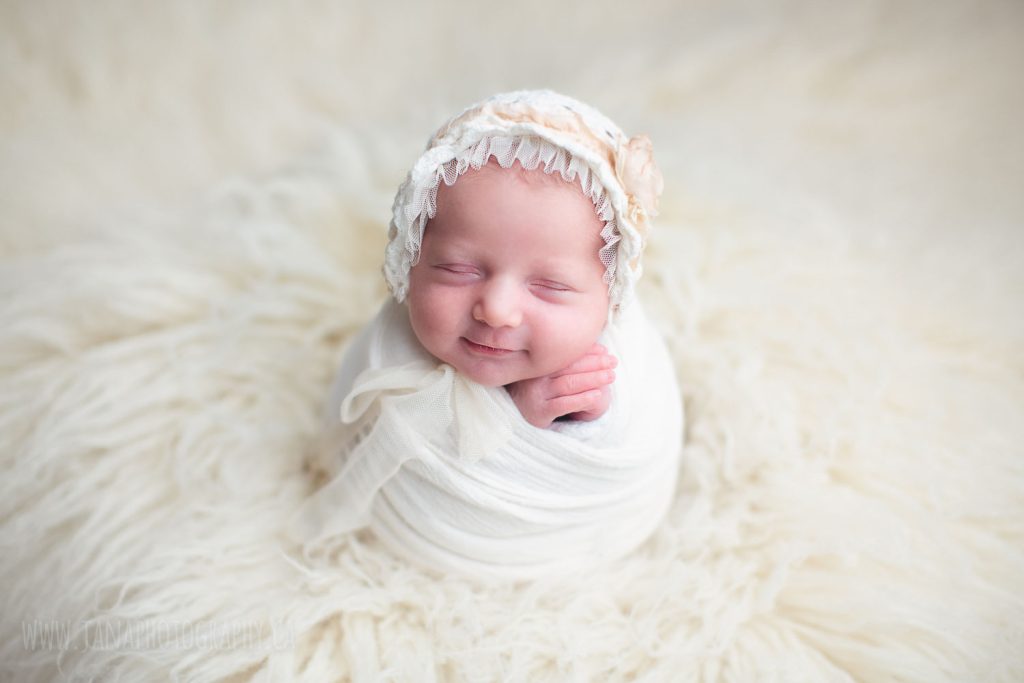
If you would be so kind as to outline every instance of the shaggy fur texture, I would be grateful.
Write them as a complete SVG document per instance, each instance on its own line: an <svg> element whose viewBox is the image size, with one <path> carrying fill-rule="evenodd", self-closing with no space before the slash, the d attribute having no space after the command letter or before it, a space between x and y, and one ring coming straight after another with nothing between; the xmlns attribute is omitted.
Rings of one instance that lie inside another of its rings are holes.
<svg viewBox="0 0 1024 683"><path fill-rule="evenodd" d="M0 542L0 678L8 680L590 681L1012 681L1024 679L1024 270L1020 3L683 3L666 1L552 8L557 3L312 3L300 8L274 3L6 3L0 12ZM385 296L379 269L391 196L434 125L461 106L501 89L548 86L594 103L628 130L650 133L667 187L640 291L669 341L689 416L677 502L652 540L627 559L562 581L486 585L419 572L392 557L362 533L332 557L297 558L282 536L282 523L313 486L302 469L343 344ZM48 642L32 638L48 628L67 629Z"/></svg>

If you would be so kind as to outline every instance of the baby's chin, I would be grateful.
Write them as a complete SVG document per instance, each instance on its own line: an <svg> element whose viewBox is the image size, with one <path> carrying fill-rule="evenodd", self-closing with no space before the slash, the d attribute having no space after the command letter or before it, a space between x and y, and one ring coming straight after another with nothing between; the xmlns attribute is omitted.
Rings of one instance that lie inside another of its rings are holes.
<svg viewBox="0 0 1024 683"><path fill-rule="evenodd" d="M456 364L455 368L459 373L471 380L485 387L500 387L528 378L519 373L506 368L484 367L475 366L471 367L460 367Z"/></svg>
<svg viewBox="0 0 1024 683"><path fill-rule="evenodd" d="M461 375L485 387L502 387L526 379L539 376L536 372L532 372L535 368L528 367L530 363L517 362L511 359L487 360L468 360L463 358L448 361Z"/></svg>

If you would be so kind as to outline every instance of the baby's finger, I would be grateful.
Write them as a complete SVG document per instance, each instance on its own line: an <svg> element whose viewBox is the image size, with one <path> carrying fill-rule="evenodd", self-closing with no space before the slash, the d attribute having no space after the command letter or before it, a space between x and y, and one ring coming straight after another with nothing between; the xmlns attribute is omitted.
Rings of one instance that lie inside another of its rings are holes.
<svg viewBox="0 0 1024 683"><path fill-rule="evenodd" d="M550 388L555 396L567 396L596 389L614 382L615 374L613 370L596 370L598 371L569 374L557 377L551 381Z"/></svg>
<svg viewBox="0 0 1024 683"><path fill-rule="evenodd" d="M585 392L559 397L549 401L549 405L554 413L559 416L586 411L598 405L601 400L602 394L601 389L594 389Z"/></svg>
<svg viewBox="0 0 1024 683"><path fill-rule="evenodd" d="M609 370L615 368L618 362L615 356L605 353L600 354L589 354L582 357L564 369L553 374L552 377L556 378L572 374L587 373L602 370Z"/></svg>

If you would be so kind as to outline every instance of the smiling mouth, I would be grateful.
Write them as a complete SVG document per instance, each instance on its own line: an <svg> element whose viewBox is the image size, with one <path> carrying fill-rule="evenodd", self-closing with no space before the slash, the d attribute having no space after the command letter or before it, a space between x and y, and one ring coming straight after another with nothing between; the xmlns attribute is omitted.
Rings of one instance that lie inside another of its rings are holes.
<svg viewBox="0 0 1024 683"><path fill-rule="evenodd" d="M462 338L464 345L472 352L481 355L492 357L500 357L515 353L515 350L493 347L476 343L466 338Z"/></svg>

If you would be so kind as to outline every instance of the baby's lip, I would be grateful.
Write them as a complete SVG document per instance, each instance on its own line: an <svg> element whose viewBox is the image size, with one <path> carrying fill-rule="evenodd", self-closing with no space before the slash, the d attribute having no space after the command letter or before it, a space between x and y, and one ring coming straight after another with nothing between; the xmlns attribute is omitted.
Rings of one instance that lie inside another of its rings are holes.
<svg viewBox="0 0 1024 683"><path fill-rule="evenodd" d="M501 346L482 343L472 340L467 337L462 337L463 340L471 351L489 355L504 355L514 353L517 349L511 349Z"/></svg>

